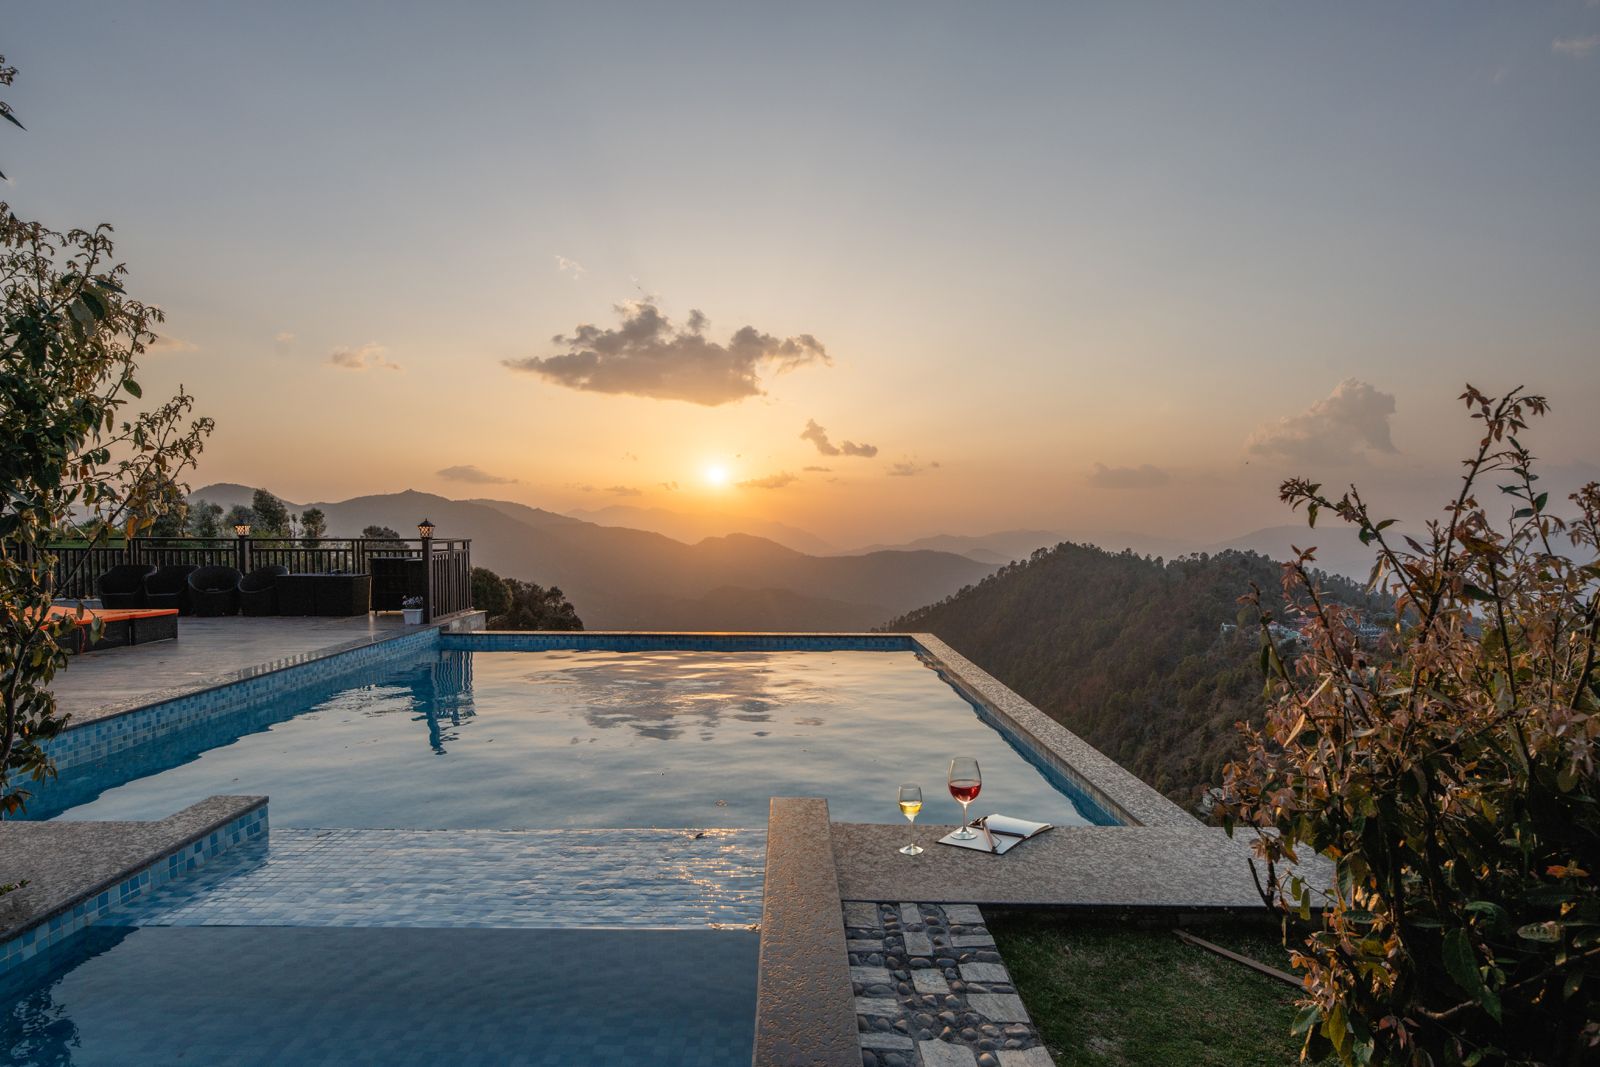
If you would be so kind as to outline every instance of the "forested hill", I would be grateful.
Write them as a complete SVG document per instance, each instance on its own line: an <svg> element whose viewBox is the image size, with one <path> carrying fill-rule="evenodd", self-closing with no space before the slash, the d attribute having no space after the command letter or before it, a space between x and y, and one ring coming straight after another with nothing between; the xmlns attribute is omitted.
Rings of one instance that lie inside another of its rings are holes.
<svg viewBox="0 0 1600 1067"><path fill-rule="evenodd" d="M1236 621L1252 580L1277 603L1281 582L1280 565L1256 553L1231 551L1168 561L1064 542L1004 568L949 598L894 620L887 629L934 633L1030 701L1174 800L1189 806L1240 749L1234 722L1260 719L1262 705L1258 631L1246 625L1233 637L1223 638L1220 624ZM1329 576L1323 584L1333 598L1356 606L1368 602L1361 588L1348 580Z"/></svg>

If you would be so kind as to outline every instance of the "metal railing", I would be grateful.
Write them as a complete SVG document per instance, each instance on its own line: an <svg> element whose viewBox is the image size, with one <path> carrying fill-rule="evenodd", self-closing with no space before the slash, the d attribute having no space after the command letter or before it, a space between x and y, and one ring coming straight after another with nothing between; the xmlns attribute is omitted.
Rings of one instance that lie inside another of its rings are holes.
<svg viewBox="0 0 1600 1067"><path fill-rule="evenodd" d="M297 574L372 573L371 563L374 558L418 560L423 571L414 594L422 598L425 620L471 609L471 539L411 538L266 538L250 536L231 538L161 538L139 537L97 546L62 544L43 550L53 557L54 596L67 599L88 599L98 595L97 578L116 565L181 566L231 566L246 574L258 567L279 565Z"/></svg>

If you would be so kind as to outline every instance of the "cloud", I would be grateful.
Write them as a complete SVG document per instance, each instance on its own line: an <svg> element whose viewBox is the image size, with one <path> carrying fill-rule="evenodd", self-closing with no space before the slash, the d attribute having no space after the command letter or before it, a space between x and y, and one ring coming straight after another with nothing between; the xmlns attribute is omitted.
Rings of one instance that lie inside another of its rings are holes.
<svg viewBox="0 0 1600 1067"><path fill-rule="evenodd" d="M810 465L803 468L803 472L808 472L831 473L832 468L826 466Z"/></svg>
<svg viewBox="0 0 1600 1067"><path fill-rule="evenodd" d="M799 435L801 439L811 441L822 455L833 456L841 455L869 458L875 457L879 450L876 446L868 444L859 444L847 440L837 446L831 442L825 429L814 420L808 420L805 430Z"/></svg>
<svg viewBox="0 0 1600 1067"><path fill-rule="evenodd" d="M659 482L658 484L661 489L668 491L676 491L679 487L679 483L676 481Z"/></svg>
<svg viewBox="0 0 1600 1067"><path fill-rule="evenodd" d="M199 346L191 342L176 337L163 335L158 337L146 347L151 354L169 354L195 352L199 350Z"/></svg>
<svg viewBox="0 0 1600 1067"><path fill-rule="evenodd" d="M275 352L280 356L288 354L293 348L297 340L297 335L289 331L280 331L273 338Z"/></svg>
<svg viewBox="0 0 1600 1067"><path fill-rule="evenodd" d="M937 469L942 465L938 462L923 463L914 459L906 461L898 462L891 466L888 472L891 476L904 477L916 476L929 470Z"/></svg>
<svg viewBox="0 0 1600 1067"><path fill-rule="evenodd" d="M607 487L606 492L616 496L629 497L636 497L642 495L642 490L634 487L619 485Z"/></svg>
<svg viewBox="0 0 1600 1067"><path fill-rule="evenodd" d="M760 376L768 370L779 374L807 364L831 362L822 344L808 333L780 339L747 325L735 332L725 346L705 337L708 320L699 310L691 311L685 328L678 329L648 300L616 306L622 322L615 329L582 324L570 336L558 335L552 341L568 350L560 355L503 361L511 369L534 374L550 382L578 390L676 400L713 406L764 394Z"/></svg>
<svg viewBox="0 0 1600 1067"><path fill-rule="evenodd" d="M797 481L798 477L786 471L761 478L748 480L737 483L739 488L764 489L773 490L783 488Z"/></svg>
<svg viewBox="0 0 1600 1067"><path fill-rule="evenodd" d="M1592 34L1587 36L1559 38L1553 40L1551 47L1553 53L1575 59L1585 59L1600 46L1600 34Z"/></svg>
<svg viewBox="0 0 1600 1067"><path fill-rule="evenodd" d="M1318 401L1305 411L1260 428L1247 441L1247 450L1252 454L1305 462L1323 462L1355 459L1369 453L1393 454L1397 452L1391 438L1390 419L1396 411L1395 397L1353 378L1342 381L1327 398Z"/></svg>
<svg viewBox="0 0 1600 1067"><path fill-rule="evenodd" d="M328 361L332 365L353 370L381 369L400 370L400 366L386 358L387 349L382 345L372 342L357 347L341 346L330 353Z"/></svg>
<svg viewBox="0 0 1600 1067"><path fill-rule="evenodd" d="M466 464L450 466L437 471L436 475L447 480L476 484L514 484L518 479L493 474L485 471L475 465Z"/></svg>
<svg viewBox="0 0 1600 1067"><path fill-rule="evenodd" d="M579 262L557 254L554 258L560 272L570 274L574 280L580 279L583 274L587 273L587 269Z"/></svg>
<svg viewBox="0 0 1600 1067"><path fill-rule="evenodd" d="M1136 467L1127 466L1111 467L1096 462L1087 478L1089 485L1096 488L1118 490L1152 488L1167 484L1170 480L1169 472L1147 463Z"/></svg>

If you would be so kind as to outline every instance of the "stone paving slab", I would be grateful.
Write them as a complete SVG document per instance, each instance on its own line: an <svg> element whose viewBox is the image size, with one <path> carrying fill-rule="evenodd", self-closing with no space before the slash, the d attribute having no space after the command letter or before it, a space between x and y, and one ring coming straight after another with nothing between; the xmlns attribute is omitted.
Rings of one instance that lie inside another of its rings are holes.
<svg viewBox="0 0 1600 1067"><path fill-rule="evenodd" d="M986 930L980 908L901 901L867 902L852 901L842 906L846 921L861 1065L872 1067L1053 1067L1052 1061L1028 1015ZM959 946L958 940L983 941L983 946Z"/></svg>
<svg viewBox="0 0 1600 1067"><path fill-rule="evenodd" d="M908 858L897 851L907 837L908 827L885 824L835 823L832 828L835 863L842 895L851 900L914 900L953 903L1136 908L1261 910L1263 906L1251 875L1248 836L1229 839L1221 829L1150 827L1056 827L1000 857L936 843L953 827L919 826L909 828L913 839L924 847L923 855ZM1332 866L1319 857L1301 869L1315 887L1330 885Z"/></svg>
<svg viewBox="0 0 1600 1067"><path fill-rule="evenodd" d="M221 827L265 800L254 796L213 796L164 819L146 822L46 822L0 821L0 882L27 882L25 886L0 897L0 940L110 886L162 856Z"/></svg>
<svg viewBox="0 0 1600 1067"><path fill-rule="evenodd" d="M551 928L753 928L760 922L765 836L760 830L560 830L326 830L275 828L266 841L245 845L191 876L127 907L118 920L133 926L263 925L410 928L445 927Z"/></svg>

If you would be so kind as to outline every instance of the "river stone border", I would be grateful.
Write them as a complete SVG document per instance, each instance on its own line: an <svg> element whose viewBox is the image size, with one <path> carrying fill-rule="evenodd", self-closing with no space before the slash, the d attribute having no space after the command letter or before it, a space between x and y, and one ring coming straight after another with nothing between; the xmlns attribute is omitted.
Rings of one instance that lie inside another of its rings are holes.
<svg viewBox="0 0 1600 1067"><path fill-rule="evenodd" d="M850 902L843 907L862 1067L1053 1067L1053 1062L1014 987L978 906L903 902Z"/></svg>

